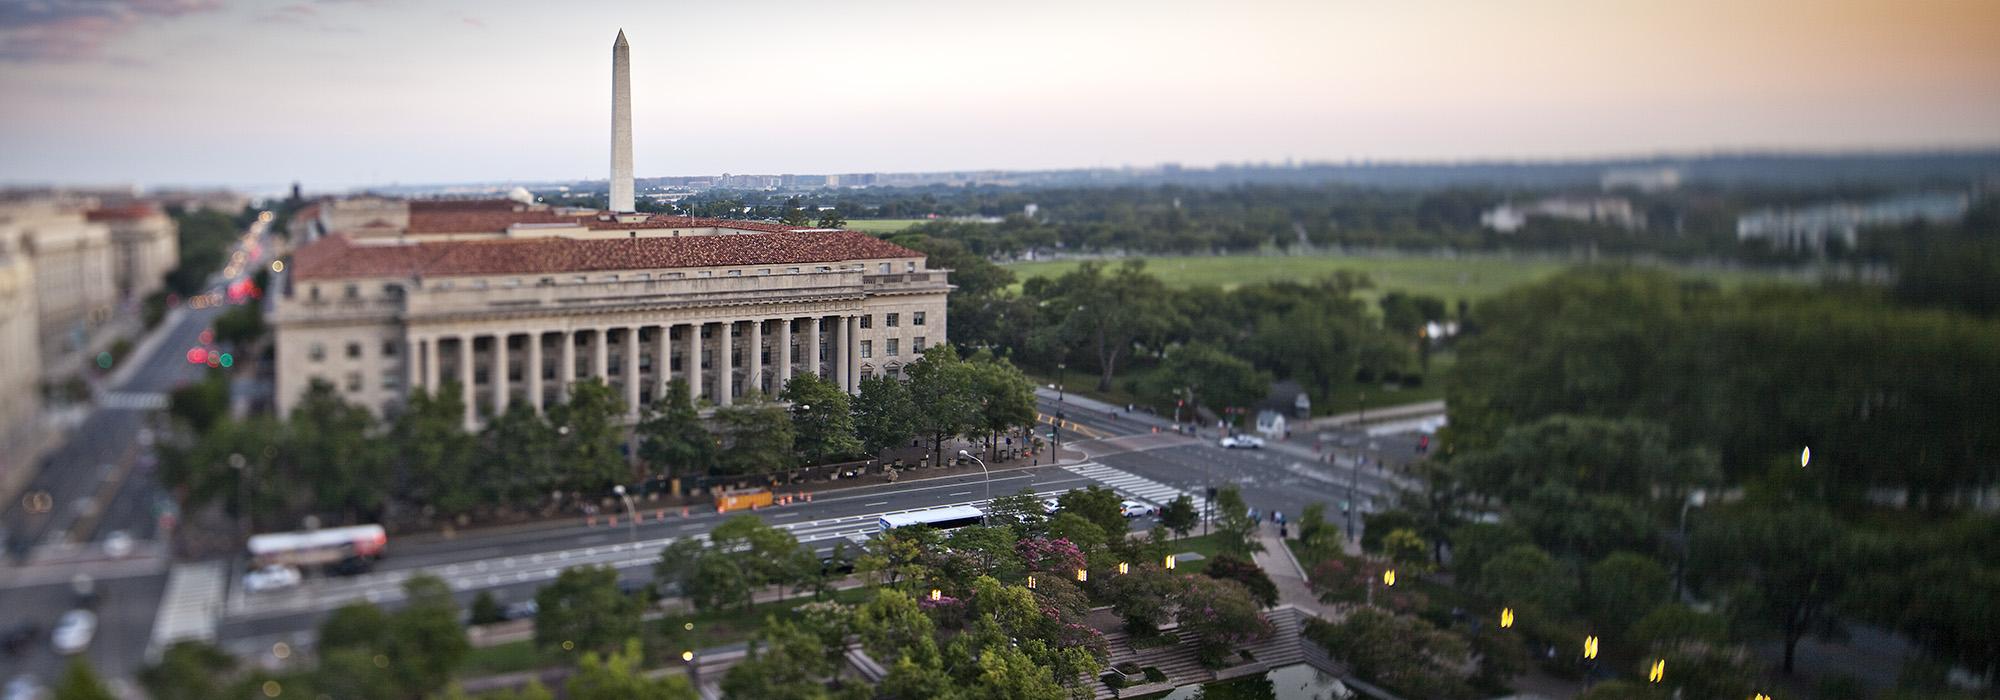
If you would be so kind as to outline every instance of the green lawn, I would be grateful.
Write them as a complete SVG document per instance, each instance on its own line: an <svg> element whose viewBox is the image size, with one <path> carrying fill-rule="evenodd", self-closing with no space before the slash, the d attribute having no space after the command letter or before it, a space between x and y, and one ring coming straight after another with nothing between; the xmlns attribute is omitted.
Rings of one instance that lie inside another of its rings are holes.
<svg viewBox="0 0 2000 700"><path fill-rule="evenodd" d="M1573 262L1537 257L1519 257L1491 254L1464 254L1452 257L1431 256L1267 255L1242 255L1148 258L1147 269L1174 287L1209 285L1230 288L1244 284L1283 280L1311 280L1343 269L1367 274L1375 286L1360 293L1371 302L1383 292L1395 290L1441 298L1451 307L1460 299L1475 302L1520 284L1538 281L1571 266ZM1778 275L1751 271L1682 267L1682 272L1733 286L1751 280L1784 279ZM1039 276L1058 276L1083 264L1079 259L1014 263L1006 265L1021 279Z"/></svg>
<svg viewBox="0 0 2000 700"><path fill-rule="evenodd" d="M468 678L501 674L574 663L577 655L573 652L551 651L546 652L536 649L531 639L491 646L472 648L457 670L456 675L461 678Z"/></svg>
<svg viewBox="0 0 2000 700"><path fill-rule="evenodd" d="M767 616L783 614L800 605L813 602L811 595L807 593L785 600L755 604L747 611L736 610L689 613L667 615L657 622L663 649L703 649L748 640L763 624ZM835 602L854 604L866 601L875 595L875 588L863 586L832 592L831 597Z"/></svg>
<svg viewBox="0 0 2000 700"><path fill-rule="evenodd" d="M924 222L926 219L867 219L865 220L851 220L847 222L846 229L878 234L898 232Z"/></svg>
<svg viewBox="0 0 2000 700"><path fill-rule="evenodd" d="M1444 399L1443 377L1456 360L1455 354L1450 352L1433 353L1422 386L1408 387L1400 385L1365 384L1349 381L1336 388L1333 401L1316 403L1313 408L1314 415L1329 415L1360 410L1364 393L1367 409L1375 409ZM1143 404L1135 390L1157 371L1157 366L1128 364L1120 368L1113 381L1113 389L1108 392L1096 391L1097 376L1093 373L1071 371L1064 374L1063 383L1066 391L1120 406L1127 404ZM1028 378L1038 386L1050 386L1056 383L1055 375L1028 371Z"/></svg>

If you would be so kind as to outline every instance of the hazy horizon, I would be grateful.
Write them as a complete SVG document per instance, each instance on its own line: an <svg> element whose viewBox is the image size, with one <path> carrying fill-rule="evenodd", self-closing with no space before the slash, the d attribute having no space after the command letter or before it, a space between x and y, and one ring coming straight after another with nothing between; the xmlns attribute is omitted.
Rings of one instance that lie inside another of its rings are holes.
<svg viewBox="0 0 2000 700"><path fill-rule="evenodd" d="M670 10L585 3L556 10L528 2L422 4L375 0L227 3L217 0L50 2L0 9L1 183L73 185L219 185L263 189L297 180L318 191L370 185L603 179L608 165L609 45L621 27L632 42L636 161L640 177L726 173L811 173L1061 169L1215 163L1564 161L1730 153L1985 150L2000 142L2000 3L1781 0L1747 6L1715 0L1607 4L1562 0L1506 4L1418 2L1388 6L1334 2L1018 4L972 7L897 0L836 7L773 0Z"/></svg>

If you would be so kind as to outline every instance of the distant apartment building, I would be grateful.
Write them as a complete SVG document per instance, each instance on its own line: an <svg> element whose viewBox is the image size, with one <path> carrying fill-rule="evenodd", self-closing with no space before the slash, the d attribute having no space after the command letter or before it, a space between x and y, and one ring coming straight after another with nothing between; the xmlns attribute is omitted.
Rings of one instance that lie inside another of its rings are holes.
<svg viewBox="0 0 2000 700"><path fill-rule="evenodd" d="M1610 225L1630 230L1645 229L1645 218L1636 211L1628 199L1614 197L1549 197L1526 204L1506 203L1482 213L1480 218L1481 226L1502 233L1514 233L1525 227L1532 218L1543 218Z"/></svg>
<svg viewBox="0 0 2000 700"><path fill-rule="evenodd" d="M117 303L116 256L108 226L87 220L85 211L89 203L50 198L0 203L0 240L9 242L32 262L36 291L38 326L43 357L52 359L89 346L92 333L111 320Z"/></svg>
<svg viewBox="0 0 2000 700"><path fill-rule="evenodd" d="M1682 177L1680 169L1673 167L1638 168L1609 168L1600 176L1600 188L1607 191L1622 189L1629 189L1648 194L1674 191L1680 186Z"/></svg>
<svg viewBox="0 0 2000 700"><path fill-rule="evenodd" d="M6 359L0 362L0 498L10 498L31 474L31 465L39 453L42 441L41 404L43 371L40 348L39 314L33 264L13 240L0 240L0 356Z"/></svg>
<svg viewBox="0 0 2000 700"><path fill-rule="evenodd" d="M774 396L798 373L822 375L851 393L869 376L900 376L926 347L946 340L947 271L927 268L925 255L857 232L662 215L583 213L509 201L407 201L365 197L321 202L304 227L324 226L318 239L297 249L271 302L276 342L277 410L287 413L313 380L328 382L345 397L378 412L394 408L411 389L439 390L455 381L472 426L517 404L541 410L564 397L573 381L595 377L610 383L631 419L677 378L711 404L726 405L752 391Z"/></svg>
<svg viewBox="0 0 2000 700"><path fill-rule="evenodd" d="M1859 231L1864 228L1903 225L1920 221L1935 223L1950 223L1962 220L1970 207L1971 197L1964 193L1921 193L1897 196L1866 203L1839 202L1807 207L1759 210L1740 216L1737 222L1737 234L1740 241L1761 240L1780 250L1825 252L1830 242L1836 241L1850 248L1857 244Z"/></svg>
<svg viewBox="0 0 2000 700"><path fill-rule="evenodd" d="M85 214L87 221L107 226L113 250L113 281L121 301L140 299L164 287L165 276L178 265L178 228L175 221L151 202L133 202L121 206L92 209Z"/></svg>

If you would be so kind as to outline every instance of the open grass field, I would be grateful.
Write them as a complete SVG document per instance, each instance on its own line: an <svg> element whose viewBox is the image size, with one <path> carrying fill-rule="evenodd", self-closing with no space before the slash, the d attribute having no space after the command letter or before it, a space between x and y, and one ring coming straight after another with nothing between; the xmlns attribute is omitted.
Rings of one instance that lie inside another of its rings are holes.
<svg viewBox="0 0 2000 700"><path fill-rule="evenodd" d="M1343 269L1367 274L1374 286L1360 293L1370 301L1389 290L1437 297L1454 306L1459 298L1474 302L1518 285L1545 279L1576 263L1548 258L1489 255L1430 256L1246 255L1147 258L1147 269L1174 287L1213 285L1225 288L1268 281L1285 280L1308 281ZM1777 280L1790 278L1759 272L1688 267L1675 268L1689 275L1715 280L1727 287L1753 280ZM1021 279L1040 276L1059 276L1083 264L1080 259L1013 263L1006 266Z"/></svg>
<svg viewBox="0 0 2000 700"><path fill-rule="evenodd" d="M898 232L924 222L924 219L871 219L867 220L850 220L845 227L851 230L860 231L874 234L893 233Z"/></svg>

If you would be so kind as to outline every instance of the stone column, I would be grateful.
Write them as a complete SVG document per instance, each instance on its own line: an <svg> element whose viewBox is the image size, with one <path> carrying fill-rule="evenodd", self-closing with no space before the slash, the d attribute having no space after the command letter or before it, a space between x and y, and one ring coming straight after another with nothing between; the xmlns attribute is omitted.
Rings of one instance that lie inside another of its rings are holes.
<svg viewBox="0 0 2000 700"><path fill-rule="evenodd" d="M434 395L437 390L439 371L439 346L438 339L434 337L419 339L421 355L420 385L426 392Z"/></svg>
<svg viewBox="0 0 2000 700"><path fill-rule="evenodd" d="M591 375L609 386L608 345L608 329L600 328L593 332L591 349L592 353L590 371Z"/></svg>
<svg viewBox="0 0 2000 700"><path fill-rule="evenodd" d="M848 356L852 351L851 332L844 316L835 316L827 338L831 348L829 355L829 362L832 366L831 376L836 386L845 391L848 385L847 369L848 365Z"/></svg>
<svg viewBox="0 0 2000 700"><path fill-rule="evenodd" d="M846 374L846 382L842 389L851 394L857 391L860 379L860 360L858 350L859 335L858 331L859 321L858 316L848 316L845 320L847 331L844 338L845 343L843 352L847 359Z"/></svg>
<svg viewBox="0 0 2000 700"><path fill-rule="evenodd" d="M748 382L748 390L764 393L762 351L763 353L763 327L766 321L762 319L750 321L748 327L749 333L746 362Z"/></svg>
<svg viewBox="0 0 2000 700"><path fill-rule="evenodd" d="M493 400L493 410L492 415L497 416L504 413L510 402L509 367L508 344L511 334L503 333L495 336L492 386Z"/></svg>
<svg viewBox="0 0 2000 700"><path fill-rule="evenodd" d="M560 340L559 357L560 365L557 372L558 388L557 397L558 401L567 402L572 393L572 385L575 380L576 357L575 352L575 336L573 331L565 330L557 333Z"/></svg>
<svg viewBox="0 0 2000 700"><path fill-rule="evenodd" d="M543 366L542 344L543 338L542 332L538 330L528 335L527 366L525 370L530 404L538 415L544 410L543 403L544 399L542 370Z"/></svg>
<svg viewBox="0 0 2000 700"><path fill-rule="evenodd" d="M683 362L684 370L683 375L689 387L691 399L698 400L704 395L701 376L701 357L702 345L701 334L704 324L694 323L686 326L687 331L685 340L686 350Z"/></svg>
<svg viewBox="0 0 2000 700"><path fill-rule="evenodd" d="M777 319L775 328L777 335L774 339L773 344L777 360L777 369L772 383L773 395L783 392L792 375L792 338L791 327L793 320L789 318Z"/></svg>
<svg viewBox="0 0 2000 700"><path fill-rule="evenodd" d="M670 355L671 341L671 326L663 325L655 327L656 338L655 343L655 389L653 396L656 401L665 396L667 392L667 387L671 379L671 359Z"/></svg>
<svg viewBox="0 0 2000 700"><path fill-rule="evenodd" d="M806 372L815 376L823 376L820 357L821 351L821 317L815 316L806 319L806 326L804 332L804 346L802 350L802 361L806 367Z"/></svg>
<svg viewBox="0 0 2000 700"><path fill-rule="evenodd" d="M733 374L733 343L732 334L736 321L725 321L718 326L718 336L715 368L717 372L718 384L716 392L718 406L732 406L735 386Z"/></svg>
<svg viewBox="0 0 2000 700"><path fill-rule="evenodd" d="M459 339L460 353L461 397L464 404L464 418L467 429L472 429L476 424L475 396L474 392L475 376L473 364L473 356L474 336L464 335Z"/></svg>
<svg viewBox="0 0 2000 700"><path fill-rule="evenodd" d="M634 326L625 329L626 337L625 351L623 359L624 394L628 409L628 416L638 416L640 409L640 389L641 383L639 358L641 353L639 335L640 327Z"/></svg>

